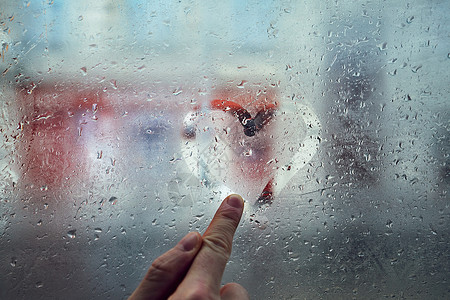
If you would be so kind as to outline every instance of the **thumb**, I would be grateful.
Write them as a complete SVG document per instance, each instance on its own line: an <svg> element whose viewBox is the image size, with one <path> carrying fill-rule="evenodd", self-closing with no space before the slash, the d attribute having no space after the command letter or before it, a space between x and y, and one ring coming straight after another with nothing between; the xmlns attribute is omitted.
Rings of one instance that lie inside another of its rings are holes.
<svg viewBox="0 0 450 300"><path fill-rule="evenodd" d="M249 296L245 288L240 285L236 283L229 283L222 287L220 291L220 295L222 300L249 300Z"/></svg>

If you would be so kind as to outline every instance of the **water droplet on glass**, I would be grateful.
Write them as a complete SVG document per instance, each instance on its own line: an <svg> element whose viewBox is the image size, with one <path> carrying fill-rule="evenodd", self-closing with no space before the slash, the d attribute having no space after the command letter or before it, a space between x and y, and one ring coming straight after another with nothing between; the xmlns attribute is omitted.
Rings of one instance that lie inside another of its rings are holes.
<svg viewBox="0 0 450 300"><path fill-rule="evenodd" d="M204 214L198 214L194 216L196 217L195 218L199 220L203 218L204 216Z"/></svg>
<svg viewBox="0 0 450 300"><path fill-rule="evenodd" d="M181 89L176 89L173 91L173 95L176 96L182 93L184 91Z"/></svg>
<svg viewBox="0 0 450 300"><path fill-rule="evenodd" d="M83 16L81 14L78 18L78 21L82 21L83 20Z"/></svg>
<svg viewBox="0 0 450 300"><path fill-rule="evenodd" d="M17 258L16 257L12 257L10 263L11 266L14 267L17 265Z"/></svg>
<svg viewBox="0 0 450 300"><path fill-rule="evenodd" d="M118 89L117 82L117 81L113 79L109 81L111 82L110 83L113 88L114 89Z"/></svg>
<svg viewBox="0 0 450 300"><path fill-rule="evenodd" d="M117 203L118 198L113 196L109 199L110 204L111 202L113 206L114 205Z"/></svg>
<svg viewBox="0 0 450 300"><path fill-rule="evenodd" d="M72 239L76 238L76 230L74 229L75 230L71 230L67 232L67 236Z"/></svg>
<svg viewBox="0 0 450 300"><path fill-rule="evenodd" d="M42 224L42 220L40 220L37 222L37 226L41 226Z"/></svg>
<svg viewBox="0 0 450 300"><path fill-rule="evenodd" d="M244 86L247 82L246 80L242 80L237 86L239 88L243 88Z"/></svg>
<svg viewBox="0 0 450 300"><path fill-rule="evenodd" d="M397 73L397 69L394 70L387 73L390 74L388 75L395 76Z"/></svg>
<svg viewBox="0 0 450 300"><path fill-rule="evenodd" d="M85 67L84 67L80 68L80 69L83 76L87 75L87 68Z"/></svg>
<svg viewBox="0 0 450 300"><path fill-rule="evenodd" d="M288 253L289 256L292 261L296 261L300 259L300 253L295 252L291 250L289 250Z"/></svg>
<svg viewBox="0 0 450 300"><path fill-rule="evenodd" d="M390 220L389 219L386 223L386 227L391 228L392 228L393 224L394 223Z"/></svg>
<svg viewBox="0 0 450 300"><path fill-rule="evenodd" d="M93 230L97 233L101 233L102 232L102 228L100 228L98 227Z"/></svg>
<svg viewBox="0 0 450 300"><path fill-rule="evenodd" d="M432 224L429 224L430 229L433 235L437 235L437 231L435 229Z"/></svg>
<svg viewBox="0 0 450 300"><path fill-rule="evenodd" d="M419 69L423 68L422 67L422 65L417 65L419 66L415 66L412 68L412 72L414 73L417 73Z"/></svg>
<svg viewBox="0 0 450 300"><path fill-rule="evenodd" d="M387 49L387 42L383 42L383 43L377 45L378 48L382 51Z"/></svg>
<svg viewBox="0 0 450 300"><path fill-rule="evenodd" d="M246 151L243 153L243 155L248 157L251 156L252 156L252 149L250 149Z"/></svg>
<svg viewBox="0 0 450 300"><path fill-rule="evenodd" d="M406 21L408 24L411 24L414 19L414 16L411 16L407 18Z"/></svg>

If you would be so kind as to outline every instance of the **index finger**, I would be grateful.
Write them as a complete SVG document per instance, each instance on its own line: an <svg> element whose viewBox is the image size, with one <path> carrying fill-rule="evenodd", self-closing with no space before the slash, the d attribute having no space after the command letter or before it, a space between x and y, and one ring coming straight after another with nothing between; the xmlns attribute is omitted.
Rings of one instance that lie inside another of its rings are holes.
<svg viewBox="0 0 450 300"><path fill-rule="evenodd" d="M242 216L244 203L241 196L234 194L229 196L223 201L203 236L203 244L185 278L178 288L174 295L180 294L185 296L191 292L196 292L196 289L205 289L218 295L224 270L232 250L232 243L234 234Z"/></svg>

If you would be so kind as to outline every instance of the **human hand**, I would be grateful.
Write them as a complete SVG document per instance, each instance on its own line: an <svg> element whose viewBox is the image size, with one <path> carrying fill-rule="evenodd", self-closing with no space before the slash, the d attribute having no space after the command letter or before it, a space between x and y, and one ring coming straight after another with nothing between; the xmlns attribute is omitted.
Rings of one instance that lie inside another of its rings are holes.
<svg viewBox="0 0 450 300"><path fill-rule="evenodd" d="M153 300L166 299L174 300L183 299L222 299L245 300L249 299L248 293L241 285L234 283L227 284L220 289L222 276L227 262L231 253L233 237L243 212L243 199L238 195L233 194L224 199L203 236L196 232L192 232L186 235L176 246L159 257L154 261L140 284L128 300L155 299Z"/></svg>

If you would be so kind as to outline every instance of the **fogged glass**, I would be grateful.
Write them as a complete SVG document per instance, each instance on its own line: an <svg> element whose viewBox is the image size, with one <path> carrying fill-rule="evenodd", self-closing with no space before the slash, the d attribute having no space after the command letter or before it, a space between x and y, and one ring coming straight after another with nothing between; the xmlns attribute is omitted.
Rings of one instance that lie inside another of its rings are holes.
<svg viewBox="0 0 450 300"><path fill-rule="evenodd" d="M204 231L223 197L234 191L243 195L247 204L223 282L237 281L247 288L253 299L364 299L387 298L441 299L449 297L449 110L449 1L94 1L29 1L1 1L0 24L1 57L0 238L0 299L123 299L130 295L154 259L167 250L189 231Z"/></svg>

